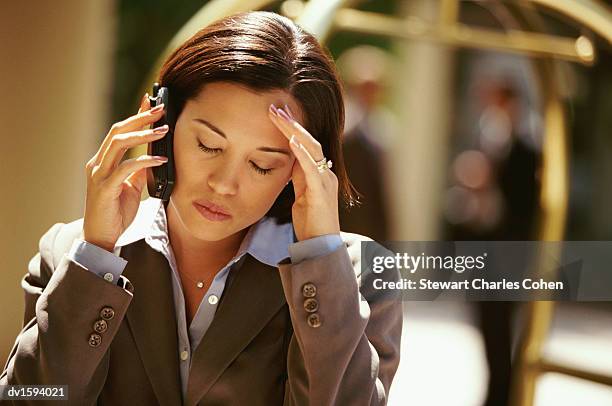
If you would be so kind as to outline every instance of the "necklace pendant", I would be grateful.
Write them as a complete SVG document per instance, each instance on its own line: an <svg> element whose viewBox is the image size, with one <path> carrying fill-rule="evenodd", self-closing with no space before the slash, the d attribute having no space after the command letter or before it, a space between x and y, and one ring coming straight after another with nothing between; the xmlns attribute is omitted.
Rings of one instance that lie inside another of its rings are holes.
<svg viewBox="0 0 612 406"><path fill-rule="evenodd" d="M203 289L204 283L202 281L198 281L196 286L201 289L202 287Z"/></svg>

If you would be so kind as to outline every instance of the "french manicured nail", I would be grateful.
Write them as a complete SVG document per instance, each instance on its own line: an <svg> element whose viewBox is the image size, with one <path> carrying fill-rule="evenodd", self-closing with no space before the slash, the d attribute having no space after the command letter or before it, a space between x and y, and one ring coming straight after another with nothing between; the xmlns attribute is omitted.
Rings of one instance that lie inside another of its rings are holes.
<svg viewBox="0 0 612 406"><path fill-rule="evenodd" d="M288 114L292 119L296 119L295 118L288 104L285 104L284 107Z"/></svg>
<svg viewBox="0 0 612 406"><path fill-rule="evenodd" d="M167 132L169 128L168 125L164 125L153 129L153 133L158 134L163 134Z"/></svg>
<svg viewBox="0 0 612 406"><path fill-rule="evenodd" d="M156 106L150 110L152 114L153 113L157 113L163 110L164 106L164 104L163 103L157 106Z"/></svg>
<svg viewBox="0 0 612 406"><path fill-rule="evenodd" d="M277 115L278 115L278 109L273 105L275 104L271 104L269 108L269 111L274 114Z"/></svg>
<svg viewBox="0 0 612 406"><path fill-rule="evenodd" d="M167 162L168 160L168 158L164 156L153 156L153 159L161 162Z"/></svg>
<svg viewBox="0 0 612 406"><path fill-rule="evenodd" d="M279 115L287 121L291 121L292 120L290 116L282 109L277 109Z"/></svg>

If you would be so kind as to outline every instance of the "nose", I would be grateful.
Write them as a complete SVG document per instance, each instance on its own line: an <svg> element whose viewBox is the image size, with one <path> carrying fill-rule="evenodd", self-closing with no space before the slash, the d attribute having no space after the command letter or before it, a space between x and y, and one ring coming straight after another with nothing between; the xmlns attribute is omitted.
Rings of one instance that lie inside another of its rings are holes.
<svg viewBox="0 0 612 406"><path fill-rule="evenodd" d="M230 165L222 165L211 172L208 178L208 185L214 192L220 195L226 195L231 196L237 194L239 186L239 174L238 168L231 168Z"/></svg>

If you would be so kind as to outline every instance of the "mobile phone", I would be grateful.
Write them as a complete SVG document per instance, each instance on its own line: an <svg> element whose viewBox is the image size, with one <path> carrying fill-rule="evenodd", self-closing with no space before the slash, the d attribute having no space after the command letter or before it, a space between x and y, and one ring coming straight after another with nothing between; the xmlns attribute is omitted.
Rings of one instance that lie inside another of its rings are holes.
<svg viewBox="0 0 612 406"><path fill-rule="evenodd" d="M165 136L158 140L149 143L147 149L147 155L153 155L164 156L168 158L167 162L159 166L151 167L147 168L147 187L149 196L161 199L165 202L169 200L173 188L175 183L175 170L173 148L174 128L176 121L170 103L168 87L160 87L159 83L154 83L152 93L149 97L150 104L152 108L162 103L164 104L164 113L160 119L154 123L152 129L167 124L169 129Z"/></svg>

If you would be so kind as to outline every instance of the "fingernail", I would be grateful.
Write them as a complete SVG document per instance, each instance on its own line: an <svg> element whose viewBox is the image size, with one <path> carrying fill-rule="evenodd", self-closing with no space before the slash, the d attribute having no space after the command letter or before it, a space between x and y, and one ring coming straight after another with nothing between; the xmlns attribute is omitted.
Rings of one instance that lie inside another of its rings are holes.
<svg viewBox="0 0 612 406"><path fill-rule="evenodd" d="M163 102L162 104L159 105L154 107L154 108L150 110L152 114L153 113L157 113L163 110L164 106Z"/></svg>
<svg viewBox="0 0 612 406"><path fill-rule="evenodd" d="M288 104L286 104L284 105L285 109L289 115L292 119L296 119L295 118Z"/></svg>
<svg viewBox="0 0 612 406"><path fill-rule="evenodd" d="M277 109L278 114L287 121L291 121L292 120L286 112L282 109Z"/></svg>
<svg viewBox="0 0 612 406"><path fill-rule="evenodd" d="M269 111L278 116L278 109L273 105L275 104L270 104Z"/></svg>
<svg viewBox="0 0 612 406"><path fill-rule="evenodd" d="M168 160L168 158L163 156L153 156L153 159L161 162L167 162Z"/></svg>
<svg viewBox="0 0 612 406"><path fill-rule="evenodd" d="M295 138L295 135L292 135L290 139L290 144L291 144L297 147L299 146Z"/></svg>
<svg viewBox="0 0 612 406"><path fill-rule="evenodd" d="M162 134L167 132L169 128L168 125L165 125L158 127L152 130L156 134Z"/></svg>

